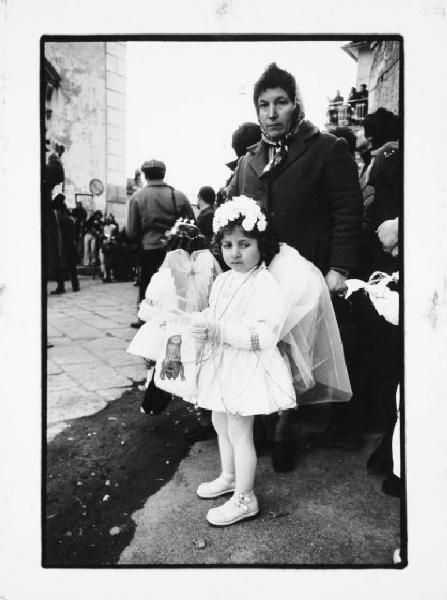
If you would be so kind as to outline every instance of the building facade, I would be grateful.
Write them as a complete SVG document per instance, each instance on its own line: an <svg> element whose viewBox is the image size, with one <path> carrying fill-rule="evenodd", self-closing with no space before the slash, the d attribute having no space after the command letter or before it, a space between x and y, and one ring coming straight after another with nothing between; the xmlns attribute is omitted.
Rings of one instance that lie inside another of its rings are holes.
<svg viewBox="0 0 447 600"><path fill-rule="evenodd" d="M356 88L359 89L364 83L368 90L368 113L374 112L378 107L383 107L398 115L399 111L399 84L401 57L401 46L399 41L389 40L376 40L372 41L353 42L343 46L343 50L357 62Z"/></svg>
<svg viewBox="0 0 447 600"><path fill-rule="evenodd" d="M45 137L47 144L47 157L52 151L60 155L65 169L65 182L54 189L54 194L64 191L68 207L74 207L77 200L90 212L100 210L104 213L113 213L120 225L125 223L126 189L126 44L122 42L45 42L44 88L45 98Z"/></svg>

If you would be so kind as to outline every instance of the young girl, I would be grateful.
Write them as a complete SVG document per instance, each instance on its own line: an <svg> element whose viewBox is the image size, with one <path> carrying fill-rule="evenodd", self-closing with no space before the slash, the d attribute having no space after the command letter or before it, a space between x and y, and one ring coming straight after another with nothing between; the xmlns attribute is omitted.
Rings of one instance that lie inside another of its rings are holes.
<svg viewBox="0 0 447 600"><path fill-rule="evenodd" d="M321 273L293 249L279 242L264 214L254 200L241 196L226 203L216 210L213 225L216 241L220 247L223 259L230 269L216 278L212 287L208 307L201 312L188 313L172 309L167 317L166 354L157 361L156 385L182 397L212 411L212 420L218 436L221 472L215 480L198 485L197 495L201 498L215 498L232 492L232 497L221 506L209 510L206 518L212 526L226 526L256 515L260 509L254 491L254 484L257 459L253 441L254 415L267 415L296 407L296 394L302 397L317 390L310 402L349 398L350 390L341 343L326 284ZM181 394L182 379L188 379L191 356L191 335L195 340L195 391Z"/></svg>
<svg viewBox="0 0 447 600"><path fill-rule="evenodd" d="M164 261L159 270L151 279L139 308L138 317L145 322L135 336L127 349L128 352L145 358L148 369L145 398L141 411L156 414L162 410L163 403L155 399L161 395L153 387L154 366L161 352L166 336L166 318L170 309L179 309L186 312L201 311L207 306L212 283L221 270L219 265L208 248L207 240L200 235L197 227L193 222L186 219L178 219L171 230L167 233L167 253ZM169 397L160 396L165 403L169 401Z"/></svg>
<svg viewBox="0 0 447 600"><path fill-rule="evenodd" d="M192 317L192 333L199 345L197 387L197 401L199 405L212 410L212 421L217 433L221 463L221 474L215 480L199 485L197 493L200 498L213 498L229 493L235 494L220 507L210 509L206 517L209 523L216 526L225 526L256 515L259 509L254 490L255 471L257 459L253 441L253 417L258 414L269 414L296 406L295 394L290 373L277 345L285 314L285 304L278 284L267 268L279 248L279 244L258 205L252 200L240 197L222 205L215 213L213 228L225 262L231 270L218 276L213 285L208 309Z"/></svg>

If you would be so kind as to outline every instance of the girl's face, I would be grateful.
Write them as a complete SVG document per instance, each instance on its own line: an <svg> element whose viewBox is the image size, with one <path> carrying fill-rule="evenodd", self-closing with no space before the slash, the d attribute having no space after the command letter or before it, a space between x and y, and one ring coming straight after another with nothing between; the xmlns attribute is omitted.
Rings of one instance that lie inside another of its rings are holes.
<svg viewBox="0 0 447 600"><path fill-rule="evenodd" d="M260 253L257 239L248 236L241 226L237 225L231 231L224 234L221 244L223 258L226 264L233 270L242 273L246 273L256 266L260 260Z"/></svg>

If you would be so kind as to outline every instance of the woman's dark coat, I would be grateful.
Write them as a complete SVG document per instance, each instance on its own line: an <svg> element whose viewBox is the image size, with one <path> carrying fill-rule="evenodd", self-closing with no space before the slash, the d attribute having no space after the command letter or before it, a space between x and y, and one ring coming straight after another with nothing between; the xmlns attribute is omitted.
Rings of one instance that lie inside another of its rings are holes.
<svg viewBox="0 0 447 600"><path fill-rule="evenodd" d="M362 218L362 203L357 167L345 140L323 132L308 121L304 121L289 146L287 157L278 170L267 178L259 178L267 162L267 145L262 141L248 149L247 153L240 161L227 193L230 197L244 195L253 198L263 206L278 231L281 240L295 248L306 258L311 261L325 273L331 268L339 268L351 271L357 267Z"/></svg>

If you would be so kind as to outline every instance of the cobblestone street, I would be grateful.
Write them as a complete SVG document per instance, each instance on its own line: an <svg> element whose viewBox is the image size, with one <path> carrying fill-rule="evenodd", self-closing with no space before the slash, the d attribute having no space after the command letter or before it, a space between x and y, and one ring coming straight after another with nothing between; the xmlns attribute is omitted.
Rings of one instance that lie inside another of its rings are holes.
<svg viewBox="0 0 447 600"><path fill-rule="evenodd" d="M66 428L69 420L96 413L105 407L107 403L116 399L135 382L145 378L146 372L142 359L124 352L135 331L130 325L136 318L136 306L137 288L130 282L115 282L111 284L103 284L101 278L80 277L81 290L78 294L68 291L63 295L48 295L47 316L48 350L47 409L48 441ZM49 283L49 291L55 287L55 283Z"/></svg>

